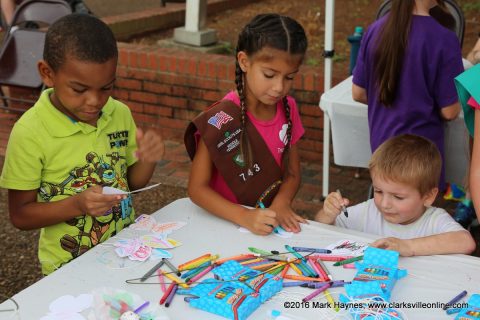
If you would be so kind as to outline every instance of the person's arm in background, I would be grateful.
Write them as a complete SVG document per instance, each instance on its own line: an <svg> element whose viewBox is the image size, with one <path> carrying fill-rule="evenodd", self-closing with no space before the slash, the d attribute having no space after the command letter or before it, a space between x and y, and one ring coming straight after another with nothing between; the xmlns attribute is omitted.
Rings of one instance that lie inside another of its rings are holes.
<svg viewBox="0 0 480 320"><path fill-rule="evenodd" d="M461 109L460 104L457 100L457 102L442 108L440 112L442 118L447 121L453 120L457 118Z"/></svg>
<svg viewBox="0 0 480 320"><path fill-rule="evenodd" d="M367 94L365 89L355 84L352 84L352 96L353 100L354 100L361 103L367 104Z"/></svg>
<svg viewBox="0 0 480 320"><path fill-rule="evenodd" d="M475 127L477 130L474 130L473 149L471 159L470 174L469 179L470 185L470 189L476 213L478 219L480 216L480 130L477 128L480 128L480 110L476 108L475 113Z"/></svg>
<svg viewBox="0 0 480 320"><path fill-rule="evenodd" d="M15 0L0 0L0 10L5 20L6 25L10 25L12 21L14 13L16 6Z"/></svg>
<svg viewBox="0 0 480 320"><path fill-rule="evenodd" d="M466 58L468 60L474 65L480 63L480 34L479 32L479 37L476 43L473 48L468 54Z"/></svg>

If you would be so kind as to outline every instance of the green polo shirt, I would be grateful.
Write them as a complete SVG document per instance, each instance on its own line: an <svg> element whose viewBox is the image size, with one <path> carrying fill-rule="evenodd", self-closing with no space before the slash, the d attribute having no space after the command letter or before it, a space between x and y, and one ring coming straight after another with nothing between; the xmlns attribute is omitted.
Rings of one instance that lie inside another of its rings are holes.
<svg viewBox="0 0 480 320"><path fill-rule="evenodd" d="M93 185L110 186L128 191L127 176L127 168L136 162L134 155L136 148L136 127L129 108L111 97L104 107L95 127L85 123L73 120L55 108L51 103L49 98L52 88L44 91L37 102L17 122L12 130L7 147L6 157L0 180L0 187L17 190L38 190L37 201L42 202L58 201L81 192ZM44 275L48 274L64 264L80 255L97 244L106 240L132 222L135 217L130 197L103 216L95 218L88 215L79 216L71 220L47 227L41 229L39 244L39 257Z"/></svg>

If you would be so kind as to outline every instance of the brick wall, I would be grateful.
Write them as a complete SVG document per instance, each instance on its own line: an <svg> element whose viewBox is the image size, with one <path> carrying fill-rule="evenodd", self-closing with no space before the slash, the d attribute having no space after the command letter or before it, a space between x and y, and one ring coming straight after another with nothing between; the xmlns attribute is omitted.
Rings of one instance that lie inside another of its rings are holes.
<svg viewBox="0 0 480 320"><path fill-rule="evenodd" d="M188 122L197 114L206 107L217 100L222 98L225 93L235 88L234 79L234 57L213 54L195 53L179 49L121 44L116 86L115 97L127 103L130 107L138 124L147 127L152 126L160 128L167 139L183 140L183 132ZM296 99L299 106L302 120L306 133L299 146L303 160L321 160L323 144L323 114L318 106L320 96L323 91L323 68L303 66L294 81L292 94Z"/></svg>
<svg viewBox="0 0 480 320"><path fill-rule="evenodd" d="M166 139L182 141L184 130L189 121L203 109L220 98L227 92L234 89L234 57L221 55L209 54L155 46L142 46L135 44L119 43L119 62L117 72L117 79L114 97L126 103L131 109L138 125L142 127L158 127ZM323 114L317 105L323 88L323 68L302 66L294 81L292 94L296 99L306 131L304 138L299 142L301 160L321 162L323 143ZM18 115L0 110L0 154L4 155L6 145L11 128ZM27 92L13 90L12 94L25 98Z"/></svg>

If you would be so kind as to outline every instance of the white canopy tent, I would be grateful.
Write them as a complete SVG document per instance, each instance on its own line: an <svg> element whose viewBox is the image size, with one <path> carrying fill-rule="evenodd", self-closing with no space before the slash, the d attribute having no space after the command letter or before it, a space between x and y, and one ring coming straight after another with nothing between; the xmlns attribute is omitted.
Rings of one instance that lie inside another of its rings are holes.
<svg viewBox="0 0 480 320"><path fill-rule="evenodd" d="M332 76L332 65L334 38L334 10L335 0L325 0L325 37L324 54L325 58L324 71L324 93L331 88ZM324 111L324 124L323 128L324 132L323 151L323 165L322 188L322 193L323 197L327 197L329 190L329 158L330 153L329 149L330 145L330 120L328 114Z"/></svg>

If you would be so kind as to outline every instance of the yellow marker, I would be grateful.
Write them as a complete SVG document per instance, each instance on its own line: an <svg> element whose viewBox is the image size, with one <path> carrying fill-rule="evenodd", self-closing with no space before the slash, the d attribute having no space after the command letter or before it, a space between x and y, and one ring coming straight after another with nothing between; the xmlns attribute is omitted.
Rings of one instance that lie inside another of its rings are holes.
<svg viewBox="0 0 480 320"><path fill-rule="evenodd" d="M287 264L285 263L280 263L282 262L278 263L277 263L270 268L264 271L264 273L268 273L274 270L281 268L283 269L283 266Z"/></svg>
<svg viewBox="0 0 480 320"><path fill-rule="evenodd" d="M305 275L301 272L301 270L293 263L288 264L290 265L290 266L298 275L303 276Z"/></svg>
<svg viewBox="0 0 480 320"><path fill-rule="evenodd" d="M265 259L261 258L256 258L254 259L248 260L240 262L241 265L246 265L257 262L265 261Z"/></svg>
<svg viewBox="0 0 480 320"><path fill-rule="evenodd" d="M204 255L203 255L194 259L179 265L178 268L180 270L190 269L190 266L193 264L198 262L199 261L206 259L207 259L212 255L209 253Z"/></svg>
<svg viewBox="0 0 480 320"><path fill-rule="evenodd" d="M217 254L215 255L214 255L200 259L195 262L188 264L188 267L183 266L183 267L178 266L178 270L181 271L189 270L194 269L205 263L209 261L212 261L218 259L219 255Z"/></svg>
<svg viewBox="0 0 480 320"><path fill-rule="evenodd" d="M173 274L162 271L163 275L172 281L176 283L183 288L187 289L190 287L180 279Z"/></svg>
<svg viewBox="0 0 480 320"><path fill-rule="evenodd" d="M332 306L336 312L339 312L339 308L336 304L333 298L327 289L326 291L325 289L324 294L327 300Z"/></svg>
<svg viewBox="0 0 480 320"><path fill-rule="evenodd" d="M272 263L268 263L260 265L249 267L252 269L257 270L261 270L268 269L273 266L275 266L279 263L277 262L270 262Z"/></svg>

